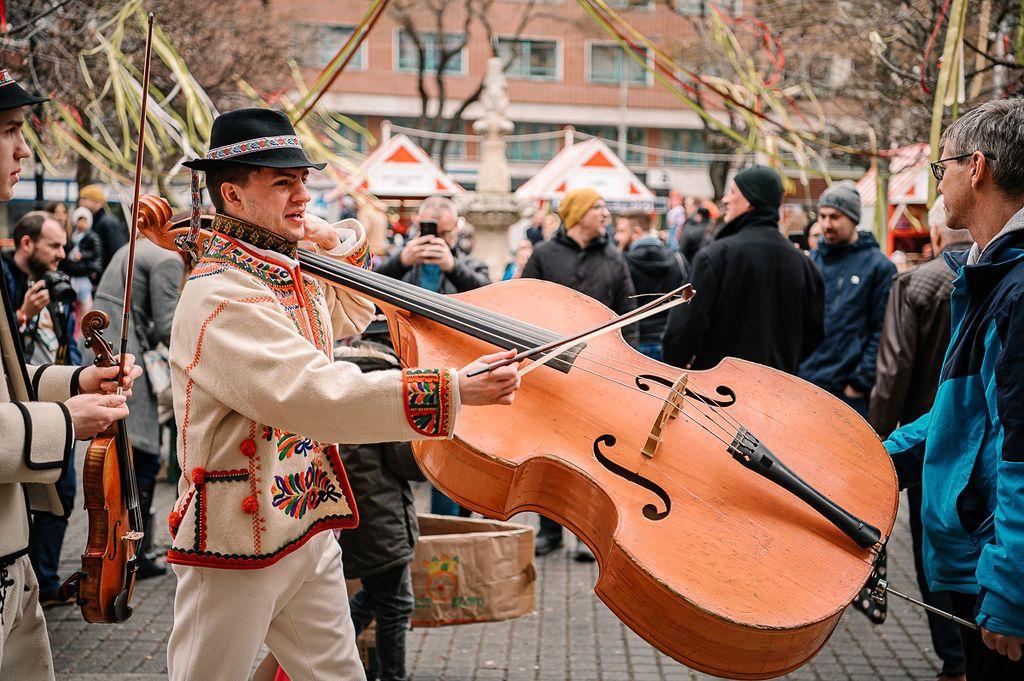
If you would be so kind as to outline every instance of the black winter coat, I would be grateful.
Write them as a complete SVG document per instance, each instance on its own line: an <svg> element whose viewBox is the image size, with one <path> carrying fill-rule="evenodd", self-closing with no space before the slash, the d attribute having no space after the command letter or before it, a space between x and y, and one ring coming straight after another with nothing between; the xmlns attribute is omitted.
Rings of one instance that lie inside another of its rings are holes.
<svg viewBox="0 0 1024 681"><path fill-rule="evenodd" d="M357 505L360 520L357 528L342 531L340 536L345 576L349 579L369 577L410 562L419 533L413 494L409 480L425 480L415 461L410 442L392 442L379 444L339 445L340 453ZM389 348L375 343L361 341L350 346L339 346L335 351L336 360L354 362L363 372L400 369L399 361Z"/></svg>
<svg viewBox="0 0 1024 681"><path fill-rule="evenodd" d="M778 210L768 208L755 208L723 226L713 242L698 252L692 264L691 282L697 294L692 300L671 310L663 341L663 361L677 366L698 369L712 368L726 357L745 359L795 374L801 360L815 348L823 336L824 294L822 277L813 263L778 231Z"/></svg>
<svg viewBox="0 0 1024 681"><path fill-rule="evenodd" d="M868 232L859 232L857 241L852 244L821 244L811 257L822 273L826 289L825 338L814 353L802 362L799 371L800 377L838 395L849 385L860 392L869 393L875 384L877 354L887 302L896 268L880 250L874 236Z"/></svg>
<svg viewBox="0 0 1024 681"><path fill-rule="evenodd" d="M628 264L636 294L641 295L640 305L652 301L652 297L643 295L666 293L679 287L686 279L688 274L686 260L680 253L672 251L664 245L655 237L645 237L632 243L624 255ZM638 323L640 344L660 344L669 313L665 312L643 320Z"/></svg>
<svg viewBox="0 0 1024 681"><path fill-rule="evenodd" d="M81 255L80 259L74 260L69 257L60 262L60 269L72 277L88 277L94 284L98 282L104 268L102 243L98 235L91 228L82 234L81 238L76 247L70 249L68 253L69 256L77 250Z"/></svg>
<svg viewBox="0 0 1024 681"><path fill-rule="evenodd" d="M583 249L560 228L550 240L537 244L522 273L522 278L533 278L557 283L594 298L620 315L635 308L634 288L628 265L620 252L603 236L593 240ZM629 344L636 345L638 336L635 324L623 329L623 335Z"/></svg>
<svg viewBox="0 0 1024 681"><path fill-rule="evenodd" d="M452 294L472 290L490 284L489 269L483 261L456 249L453 253L455 260L455 266L451 273L441 272L438 292L444 294ZM378 273L416 285L420 282L421 265L415 265L407 268L400 260L400 250L380 264L376 269Z"/></svg>
<svg viewBox="0 0 1024 681"><path fill-rule="evenodd" d="M93 223L91 228L99 238L102 245L102 269L105 270L113 256L128 240L127 229L123 224L107 212L105 208L102 208L94 214Z"/></svg>

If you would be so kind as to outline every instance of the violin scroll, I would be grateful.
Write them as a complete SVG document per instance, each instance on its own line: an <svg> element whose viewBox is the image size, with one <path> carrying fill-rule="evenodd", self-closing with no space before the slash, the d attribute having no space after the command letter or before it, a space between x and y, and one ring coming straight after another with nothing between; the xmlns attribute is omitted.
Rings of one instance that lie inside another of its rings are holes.
<svg viewBox="0 0 1024 681"><path fill-rule="evenodd" d="M98 310L92 310L82 318L81 325L85 346L93 351L95 356L94 364L99 367L109 367L116 365L115 354L111 345L102 335L102 331L110 325L108 314Z"/></svg>

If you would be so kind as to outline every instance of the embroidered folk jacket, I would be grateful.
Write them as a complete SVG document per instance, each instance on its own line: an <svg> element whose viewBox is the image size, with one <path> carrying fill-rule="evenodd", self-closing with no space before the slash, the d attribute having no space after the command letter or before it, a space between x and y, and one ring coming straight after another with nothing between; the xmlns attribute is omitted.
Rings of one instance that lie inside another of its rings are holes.
<svg viewBox="0 0 1024 681"><path fill-rule="evenodd" d="M0 565L6 564L27 552L29 540L28 509L66 517L70 511L58 494L54 484L73 462L74 436L71 418L62 402L77 393L77 380L81 367L52 366L26 367L23 362L14 313L4 282L0 276L3 304L0 313L0 451ZM30 391L35 394L40 401L30 401Z"/></svg>
<svg viewBox="0 0 1024 681"><path fill-rule="evenodd" d="M352 363L332 363L333 340L359 332L370 322L375 307L367 300L303 274L295 257L295 247L272 233L233 218L217 215L206 250L184 286L173 323L170 350L174 409L179 429L177 454L183 475L169 521L173 539L168 562L186 565L242 569L269 566L320 531L357 525L357 510L334 442L364 443L450 437L459 406L456 370L446 369L409 369L362 374ZM369 267L369 255L362 226L352 219L339 224L340 246L324 254L363 267Z"/></svg>

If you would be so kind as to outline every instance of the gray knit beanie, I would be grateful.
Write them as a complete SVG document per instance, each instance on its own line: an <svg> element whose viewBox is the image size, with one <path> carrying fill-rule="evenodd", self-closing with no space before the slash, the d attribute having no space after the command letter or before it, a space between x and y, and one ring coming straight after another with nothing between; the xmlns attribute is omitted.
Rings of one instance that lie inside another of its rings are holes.
<svg viewBox="0 0 1024 681"><path fill-rule="evenodd" d="M827 189L820 197L818 203L818 209L825 207L831 207L850 218L855 224L859 224L861 216L861 198L855 184L849 180L844 180Z"/></svg>

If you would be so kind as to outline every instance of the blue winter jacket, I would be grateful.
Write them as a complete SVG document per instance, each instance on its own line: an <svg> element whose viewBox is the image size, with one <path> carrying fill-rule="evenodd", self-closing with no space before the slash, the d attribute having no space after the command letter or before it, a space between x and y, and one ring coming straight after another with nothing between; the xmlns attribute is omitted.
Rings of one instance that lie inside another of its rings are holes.
<svg viewBox="0 0 1024 681"><path fill-rule="evenodd" d="M858 233L858 240L852 244L821 244L810 256L822 273L825 286L825 338L801 364L797 375L837 395L848 385L865 394L869 393L875 384L877 350L882 329L886 304L896 268L880 250L873 234L863 231Z"/></svg>
<svg viewBox="0 0 1024 681"><path fill-rule="evenodd" d="M992 242L975 265L967 265L968 253L946 254L946 260L957 273L951 299L952 339L945 357L935 401L930 412L893 433L884 444L892 456L902 487L922 483L923 559L930 588L979 595L980 611L976 622L997 633L1024 637L1024 231L1009 231ZM1024 209L1009 222L1024 229Z"/></svg>

